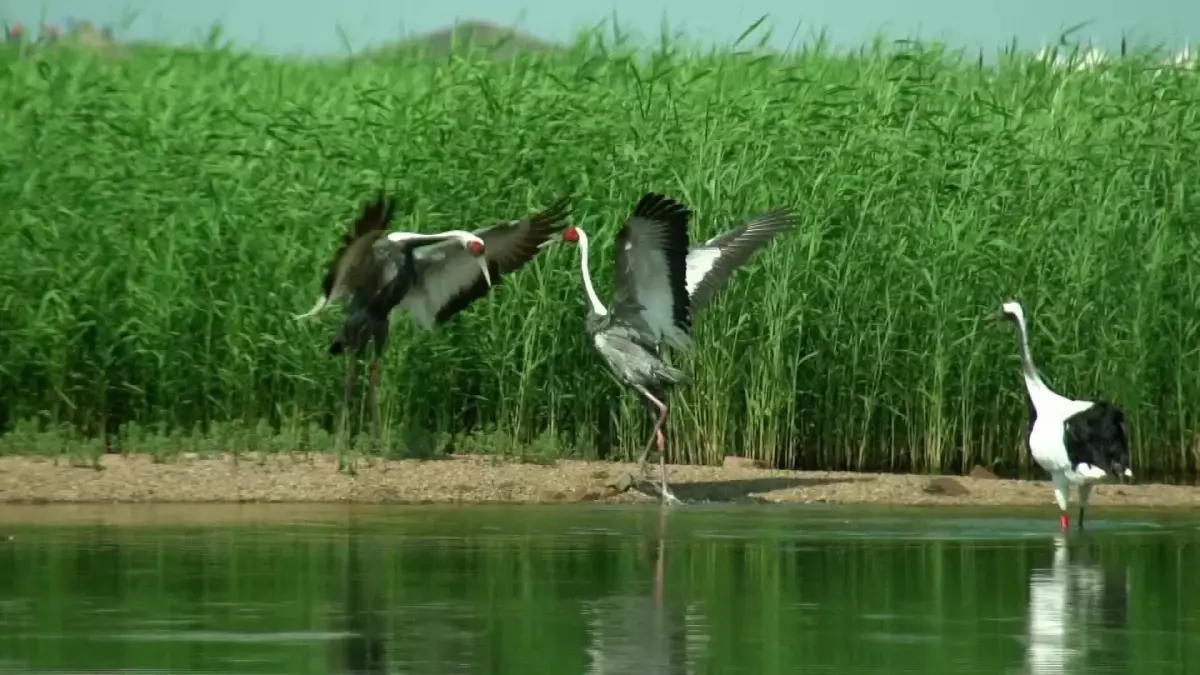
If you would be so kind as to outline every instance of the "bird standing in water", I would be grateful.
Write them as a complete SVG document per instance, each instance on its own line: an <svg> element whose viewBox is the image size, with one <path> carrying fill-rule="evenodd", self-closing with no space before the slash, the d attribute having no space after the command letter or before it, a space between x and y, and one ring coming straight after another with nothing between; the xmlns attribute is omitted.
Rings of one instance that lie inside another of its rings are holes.
<svg viewBox="0 0 1200 675"><path fill-rule="evenodd" d="M1028 446L1034 460L1051 475L1055 498L1060 510L1060 528L1065 531L1069 528L1069 487L1078 486L1080 504L1078 527L1083 528L1085 511L1093 485L1111 475L1119 480L1133 475L1129 467L1129 455L1123 410L1105 401L1085 401L1068 399L1050 390L1038 373L1031 358L1024 312L1019 302L1010 301L1002 303L1001 316L1013 322L1017 328L1023 378L1031 407L1031 424L1028 436Z"/></svg>

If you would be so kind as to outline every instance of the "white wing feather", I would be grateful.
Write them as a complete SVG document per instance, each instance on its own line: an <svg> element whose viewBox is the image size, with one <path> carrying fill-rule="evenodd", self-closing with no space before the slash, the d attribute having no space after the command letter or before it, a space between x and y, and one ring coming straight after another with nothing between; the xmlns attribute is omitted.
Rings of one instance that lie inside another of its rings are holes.
<svg viewBox="0 0 1200 675"><path fill-rule="evenodd" d="M720 249L714 248L697 247L688 252L686 264L687 268L686 279L686 286L689 297L693 296L698 285L713 268L722 255Z"/></svg>

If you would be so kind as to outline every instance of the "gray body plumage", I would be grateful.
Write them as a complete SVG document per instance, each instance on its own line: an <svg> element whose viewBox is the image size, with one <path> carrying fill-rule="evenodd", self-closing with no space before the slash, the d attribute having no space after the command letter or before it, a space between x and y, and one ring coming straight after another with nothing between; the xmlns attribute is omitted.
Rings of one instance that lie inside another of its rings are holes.
<svg viewBox="0 0 1200 675"><path fill-rule="evenodd" d="M690 211L680 203L655 193L648 193L641 198L614 241L614 289L609 309L601 314L593 307L586 322L594 346L613 375L627 386L644 389L661 402L668 387L684 382L684 373L662 361L658 346L663 341L682 347L690 343L691 316L686 287L687 228ZM652 403L645 401L656 414Z"/></svg>
<svg viewBox="0 0 1200 675"><path fill-rule="evenodd" d="M665 390L672 386L686 382L686 376L682 371L666 364L660 356L658 344L653 335L644 329L640 330L632 324L612 315L603 316L590 313L587 319L587 327L596 349L612 374L621 382L644 387L661 400Z"/></svg>

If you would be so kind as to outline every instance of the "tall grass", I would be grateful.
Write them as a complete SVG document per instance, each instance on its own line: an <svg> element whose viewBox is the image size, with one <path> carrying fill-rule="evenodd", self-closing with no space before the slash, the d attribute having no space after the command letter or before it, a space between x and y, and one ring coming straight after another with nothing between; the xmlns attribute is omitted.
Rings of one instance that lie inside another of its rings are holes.
<svg viewBox="0 0 1200 675"><path fill-rule="evenodd" d="M1074 73L1012 55L988 69L935 48L836 56L817 48L786 56L727 52L678 54L667 44L647 59L581 42L567 54L527 55L502 63L471 55L438 60L408 57L292 62L217 50L144 51L109 59L73 51L5 52L0 90L0 379L0 420L6 428L61 427L81 436L113 435L128 423L186 435L232 420L302 434L333 423L344 364L326 353L339 312L307 324L289 319L310 306L337 236L364 198L382 183L413 205L396 228L440 229L520 216L569 189L577 195L573 219L600 243L591 263L603 296L611 284L609 241L641 191L664 190L695 207L694 240L777 203L800 213L799 230L756 258L696 321L696 349L679 360L695 381L673 395L668 450L672 461L711 462L736 452L788 467L959 471L976 463L1023 471L1026 416L1012 328L992 320L1002 298L1018 297L1031 315L1034 356L1059 392L1117 400L1129 413L1135 469L1142 478L1194 475L1200 451L1195 419L1200 377L1195 160L1200 154L1196 72L1146 73L1152 57L1132 57ZM586 338L576 249L551 250L438 331L420 334L401 316L384 366L381 399L394 448L399 428L443 435L472 432L514 447L547 438L564 454L631 456L647 437L647 416L607 376Z"/></svg>

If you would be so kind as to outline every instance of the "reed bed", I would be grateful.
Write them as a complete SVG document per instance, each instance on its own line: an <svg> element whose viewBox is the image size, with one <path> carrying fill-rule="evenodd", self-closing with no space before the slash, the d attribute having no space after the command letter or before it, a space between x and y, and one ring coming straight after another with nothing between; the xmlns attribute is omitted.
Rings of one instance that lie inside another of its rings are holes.
<svg viewBox="0 0 1200 675"><path fill-rule="evenodd" d="M1070 396L1114 399L1127 410L1138 477L1181 478L1196 474L1200 437L1195 433L1200 380L1195 158L1200 155L1196 72L1182 68L1150 73L1155 57L1134 55L1077 71L1010 54L988 67L937 48L873 49L841 56L816 47L784 56L751 52L686 52L667 43L648 57L582 40L570 50L497 61L475 53L443 59L393 55L332 61L287 61L221 50L139 50L114 59L73 50L1 51L6 76L0 79L0 379L0 418L9 452L36 442L168 447L330 448L344 364L326 353L340 311L308 323L290 319L311 305L336 238L365 198L383 184L407 205L396 229L432 230L518 217L568 191L576 194L574 219L599 243L591 262L602 296L611 286L609 241L643 190L665 191L693 206L696 241L778 203L801 214L797 231L757 257L696 321L696 349L675 359L695 380L673 394L668 446L671 462L718 462L726 453L753 456L780 467L958 472L977 464L1023 473L1027 419L1012 328L994 319L1001 299L1019 297L1030 315L1034 356L1054 388ZM503 452L533 447L550 456L630 457L644 444L650 420L610 379L587 341L576 251L566 246L548 252L440 330L420 333L401 315L382 372L385 454L411 454L417 446Z"/></svg>

